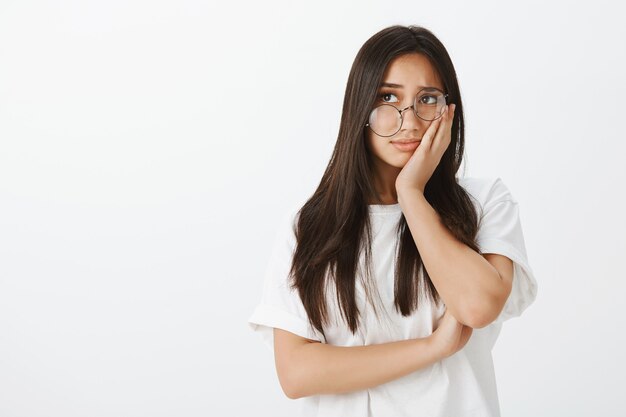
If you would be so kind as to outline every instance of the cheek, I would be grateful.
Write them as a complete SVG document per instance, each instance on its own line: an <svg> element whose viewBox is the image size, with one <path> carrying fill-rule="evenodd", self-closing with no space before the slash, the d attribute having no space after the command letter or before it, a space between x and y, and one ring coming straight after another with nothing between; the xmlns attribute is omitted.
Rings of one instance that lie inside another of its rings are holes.
<svg viewBox="0 0 626 417"><path fill-rule="evenodd" d="M379 137L370 132L367 136L368 149L381 159L386 156L389 157L391 148L390 150L388 146L391 139Z"/></svg>
<svg viewBox="0 0 626 417"><path fill-rule="evenodd" d="M372 135L367 135L367 146L369 150L374 156L388 164L399 168L403 167L410 157L410 154L406 152L402 152L397 149L391 144L389 143L391 139L387 138L376 137Z"/></svg>

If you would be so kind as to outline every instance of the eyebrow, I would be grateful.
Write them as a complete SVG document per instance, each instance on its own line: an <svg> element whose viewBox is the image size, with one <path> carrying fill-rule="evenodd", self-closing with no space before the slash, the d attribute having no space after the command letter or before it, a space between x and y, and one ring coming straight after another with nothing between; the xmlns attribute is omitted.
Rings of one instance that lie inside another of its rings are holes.
<svg viewBox="0 0 626 417"><path fill-rule="evenodd" d="M405 87L404 86L399 84L385 82L381 84L379 88L386 87L392 88L396 88L400 89ZM437 87L427 86L416 86L421 89L424 88L435 88Z"/></svg>

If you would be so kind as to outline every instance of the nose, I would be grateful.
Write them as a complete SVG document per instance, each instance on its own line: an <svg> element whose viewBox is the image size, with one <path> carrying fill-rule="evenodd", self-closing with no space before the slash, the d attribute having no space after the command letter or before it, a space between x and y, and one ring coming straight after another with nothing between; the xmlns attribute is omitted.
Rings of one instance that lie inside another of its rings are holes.
<svg viewBox="0 0 626 417"><path fill-rule="evenodd" d="M413 129L417 130L421 130L427 122L423 120L416 115L414 104L401 110L402 118L402 125L401 130L409 130ZM405 111L411 108L411 111L407 112Z"/></svg>

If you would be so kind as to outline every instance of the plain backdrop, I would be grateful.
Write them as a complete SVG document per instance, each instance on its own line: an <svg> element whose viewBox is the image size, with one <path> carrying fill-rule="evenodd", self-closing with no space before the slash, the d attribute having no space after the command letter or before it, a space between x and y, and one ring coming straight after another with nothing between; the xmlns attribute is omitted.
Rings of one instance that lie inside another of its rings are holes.
<svg viewBox="0 0 626 417"><path fill-rule="evenodd" d="M626 237L624 104L626 63L624 11L618 2L467 2L455 1L233 2L118 0L0 1L0 417L77 416L293 416L299 409L298 400L289 400L280 389L271 353L246 323L261 295L263 274L279 220L291 206L308 198L318 185L335 143L348 73L358 49L373 33L393 24L424 25L444 42L455 64L465 108L467 150L462 175L500 177L518 200L529 259L539 284L537 300L522 316L506 322L493 352L503 416L616 416L624 414L623 388L626 384L624 312Z"/></svg>

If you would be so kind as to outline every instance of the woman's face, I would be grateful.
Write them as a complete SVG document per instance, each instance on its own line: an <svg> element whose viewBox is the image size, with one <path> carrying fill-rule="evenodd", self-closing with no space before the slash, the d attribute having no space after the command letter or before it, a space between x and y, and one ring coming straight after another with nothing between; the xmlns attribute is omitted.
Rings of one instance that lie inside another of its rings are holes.
<svg viewBox="0 0 626 417"><path fill-rule="evenodd" d="M443 86L436 71L426 56L418 53L410 53L398 57L391 61L386 69L373 108L385 102L391 104L400 110L412 105L417 94L423 87L435 87L444 92ZM416 147L411 146L406 149L400 149L393 144L394 141L405 140L421 140L422 136L432 122L418 118L410 108L403 112L403 120L401 128L397 133L389 137L380 137L369 128L366 128L366 142L368 150L373 156L374 164L383 171L391 167L402 168L412 155Z"/></svg>

